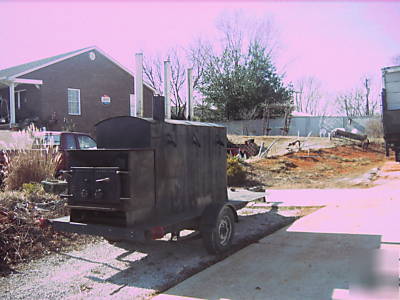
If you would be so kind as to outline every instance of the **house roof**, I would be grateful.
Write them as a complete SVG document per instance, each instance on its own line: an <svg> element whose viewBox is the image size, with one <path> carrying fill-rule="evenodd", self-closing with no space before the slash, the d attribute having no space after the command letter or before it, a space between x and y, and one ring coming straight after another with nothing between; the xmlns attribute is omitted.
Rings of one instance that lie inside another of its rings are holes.
<svg viewBox="0 0 400 300"><path fill-rule="evenodd" d="M46 58L23 64L1 70L0 71L0 79L5 78L16 78L23 75L48 66L67 59L89 51L96 50L116 65L131 75L134 76L133 72L119 63L101 50L97 46L92 46L54 56ZM155 89L151 87L148 83L144 82L144 85L150 89L155 93Z"/></svg>
<svg viewBox="0 0 400 300"><path fill-rule="evenodd" d="M83 50L90 50L94 47L89 47L81 49L62 54L42 59L27 63L8 68L6 69L0 70L0 78L3 77L17 77L29 72L32 72L33 69L37 69L67 58L82 53Z"/></svg>

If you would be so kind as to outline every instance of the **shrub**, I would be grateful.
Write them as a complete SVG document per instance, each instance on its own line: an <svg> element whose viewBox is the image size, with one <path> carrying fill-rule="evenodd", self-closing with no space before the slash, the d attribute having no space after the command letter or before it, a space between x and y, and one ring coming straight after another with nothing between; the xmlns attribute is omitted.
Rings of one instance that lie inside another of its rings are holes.
<svg viewBox="0 0 400 300"><path fill-rule="evenodd" d="M60 217L66 215L67 211L64 200L54 195L45 193L37 194L32 184L28 189L33 188L28 194L26 191L12 191L0 192L0 277L10 272L8 266L19 262L32 260L34 258L42 256L50 251L56 251L60 248L71 244L71 240L80 241L86 238L73 234L59 233L54 231L51 226L40 228L40 224L39 219L43 218L46 219Z"/></svg>
<svg viewBox="0 0 400 300"><path fill-rule="evenodd" d="M19 131L6 132L6 131L2 133L0 144L0 149L5 150L10 150L27 149L31 148L34 139L34 135L38 132L40 131L32 125L27 128L27 129Z"/></svg>
<svg viewBox="0 0 400 300"><path fill-rule="evenodd" d="M366 124L366 134L370 137L378 138L383 137L383 125L381 120L379 119L370 119Z"/></svg>
<svg viewBox="0 0 400 300"><path fill-rule="evenodd" d="M228 156L227 161L227 178L228 184L229 186L236 185L242 185L244 182L246 178L246 173L238 157Z"/></svg>
<svg viewBox="0 0 400 300"><path fill-rule="evenodd" d="M16 150L5 152L5 163L3 171L4 181L3 181L5 190L12 190L21 189L25 183L39 183L43 180L47 179L54 178L58 164L59 166L61 156L56 149L50 148L44 150Z"/></svg>
<svg viewBox="0 0 400 300"><path fill-rule="evenodd" d="M44 194L44 190L42 185L38 183L34 183L33 182L29 183L26 183L22 184L22 191L27 194L30 195L40 194Z"/></svg>
<svg viewBox="0 0 400 300"><path fill-rule="evenodd" d="M40 183L42 180L54 178L58 166L61 161L61 154L59 154L56 148L50 145L44 149L32 150L34 138L39 132L37 128L31 125L25 130L19 131L11 134L11 139L1 143L4 155L4 164L1 173L4 188L8 190L23 189L23 184Z"/></svg>

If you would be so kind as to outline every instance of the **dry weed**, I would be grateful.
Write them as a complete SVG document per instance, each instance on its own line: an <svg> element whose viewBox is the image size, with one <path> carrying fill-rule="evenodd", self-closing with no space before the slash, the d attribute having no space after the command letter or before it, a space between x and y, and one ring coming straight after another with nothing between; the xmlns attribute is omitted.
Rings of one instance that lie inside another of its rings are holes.
<svg viewBox="0 0 400 300"><path fill-rule="evenodd" d="M9 191L12 190L20 189L24 183L38 182L39 184L42 180L54 178L57 168L60 163L61 155L56 149L49 148L44 150L21 150L7 151L5 155L5 164L3 172L4 176L4 188Z"/></svg>

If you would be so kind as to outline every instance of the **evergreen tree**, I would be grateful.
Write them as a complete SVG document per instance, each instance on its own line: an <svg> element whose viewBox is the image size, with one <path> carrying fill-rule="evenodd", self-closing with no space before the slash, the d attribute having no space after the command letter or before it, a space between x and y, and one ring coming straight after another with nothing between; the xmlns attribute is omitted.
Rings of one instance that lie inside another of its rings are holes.
<svg viewBox="0 0 400 300"><path fill-rule="evenodd" d="M215 108L209 111L214 112L212 119L227 120L232 120L258 118L262 117L266 106L275 107L275 114L284 114L284 109L290 102L292 92L290 88L284 85L282 81L282 76L278 75L276 69L268 52L256 39L249 44L246 53L242 53L238 47L234 47L230 45L226 45L221 55L210 54L205 64L202 78L200 82L199 89L204 98L205 106Z"/></svg>

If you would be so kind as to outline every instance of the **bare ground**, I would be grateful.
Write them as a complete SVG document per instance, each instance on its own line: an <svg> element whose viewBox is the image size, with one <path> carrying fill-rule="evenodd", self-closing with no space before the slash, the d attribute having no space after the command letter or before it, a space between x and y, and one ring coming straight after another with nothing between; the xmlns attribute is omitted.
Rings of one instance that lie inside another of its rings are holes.
<svg viewBox="0 0 400 300"><path fill-rule="evenodd" d="M0 299L51 299L58 298L77 299L90 298L147 299L183 280L191 275L226 257L207 254L200 239L192 238L171 242L166 238L146 245L122 243L110 244L101 239L78 250L71 251L63 249L43 258L14 266L14 272L6 277L0 278ZM286 137L277 151L284 155L263 159L250 160L244 163L248 174L247 185L261 185L271 188L306 188L347 187L367 187L373 185L376 178L375 171L386 161L380 144L372 145L368 151L364 151L355 144L340 141L334 142L324 139L315 138L316 145L302 151L287 153L286 144L294 139ZM233 252L290 223L300 216L310 213L317 208L299 209L280 211L257 207L245 207L239 211L241 223L237 224Z"/></svg>
<svg viewBox="0 0 400 300"><path fill-rule="evenodd" d="M329 145L325 144L326 147L306 150L287 152L280 156L274 156L262 159L254 158L244 161L243 164L247 174L247 180L242 186L263 186L267 188L279 189L302 188L333 188L362 187L368 187L372 186L378 170L388 159L384 156L384 150L381 144L372 143L367 150L363 150L357 143L347 143L343 145L328 147ZM367 178L359 178L363 176Z"/></svg>
<svg viewBox="0 0 400 300"><path fill-rule="evenodd" d="M18 265L13 274L0 279L0 299L53 299L57 298L78 299L88 298L147 299L159 292L163 291L245 246L278 229L289 224L300 216L312 212L308 209L278 212L263 208L245 208L239 211L240 221L237 225L232 252L222 256L209 255L205 250L200 239L195 237L178 241L159 240L148 244L136 244L124 243L112 244L102 241L89 245L83 250L68 252L62 251L27 264Z"/></svg>

